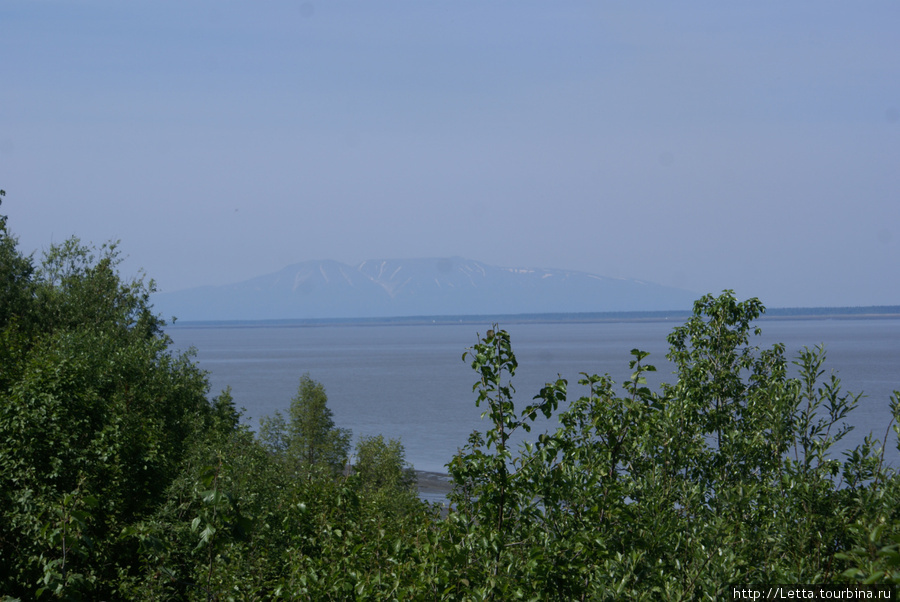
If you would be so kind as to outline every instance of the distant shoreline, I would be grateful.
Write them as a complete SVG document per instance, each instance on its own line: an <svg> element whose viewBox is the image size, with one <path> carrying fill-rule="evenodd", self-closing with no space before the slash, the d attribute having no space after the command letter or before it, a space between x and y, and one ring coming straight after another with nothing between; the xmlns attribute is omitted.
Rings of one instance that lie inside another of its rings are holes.
<svg viewBox="0 0 900 602"><path fill-rule="evenodd" d="M437 472L416 470L417 486L420 493L440 494L446 496L452 489L451 479L449 474Z"/></svg>
<svg viewBox="0 0 900 602"><path fill-rule="evenodd" d="M365 318L331 318L252 320L213 320L207 321L189 320L178 320L168 325L169 328L246 328L291 327L361 326L481 325L487 323L514 324L595 323L609 322L613 323L683 321L692 315L690 311L674 310L666 311L572 313L456 315L381 317ZM893 306L840 307L788 308L770 308L758 320L812 320L895 319L900 318L900 305Z"/></svg>

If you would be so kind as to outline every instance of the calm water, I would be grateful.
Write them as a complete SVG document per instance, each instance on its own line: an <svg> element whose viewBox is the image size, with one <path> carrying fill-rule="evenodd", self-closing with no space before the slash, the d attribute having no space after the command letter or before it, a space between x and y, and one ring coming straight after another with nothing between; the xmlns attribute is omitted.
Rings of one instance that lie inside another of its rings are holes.
<svg viewBox="0 0 900 602"><path fill-rule="evenodd" d="M245 420L255 428L260 417L288 408L303 372L325 385L336 425L352 429L354 436L379 434L403 440L408 460L419 470L444 471L444 466L473 430L486 428L472 390L475 374L461 356L490 325L389 325L241 327L173 327L168 330L178 349L196 348L199 365L209 372L213 393L231 385L237 406L245 408ZM517 407L523 408L545 383L560 374L569 380L569 398L581 396L583 388L575 384L581 372L609 374L619 383L628 378L629 351L636 347L652 353L648 360L659 368L653 386L662 381L673 382L672 368L665 359L667 335L677 323L657 322L611 322L588 324L502 324L509 332L520 365L514 381ZM828 353L827 370L836 370L847 390L867 394L850 421L856 425L854 444L872 430L881 439L891 418L888 405L891 392L900 387L900 319L857 319L849 320L761 320L763 335L756 340L760 347L783 341L791 357L802 347L825 343ZM900 462L892 432L887 456L896 467Z"/></svg>

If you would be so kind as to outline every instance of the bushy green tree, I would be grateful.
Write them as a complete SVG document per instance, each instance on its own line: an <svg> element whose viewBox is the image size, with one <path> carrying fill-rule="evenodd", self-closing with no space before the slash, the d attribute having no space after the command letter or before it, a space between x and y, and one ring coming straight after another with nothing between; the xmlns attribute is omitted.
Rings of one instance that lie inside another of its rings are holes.
<svg viewBox="0 0 900 602"><path fill-rule="evenodd" d="M897 588L900 584L900 479L895 472L869 494L867 502L871 510L859 518L851 528L852 545L836 555L839 559L845 561L848 566L841 575L851 582L870 584L889 584ZM893 391L890 407L894 418L889 428L898 436L897 449L900 452L900 391ZM882 475L877 470L868 473L869 478L879 479Z"/></svg>
<svg viewBox="0 0 900 602"><path fill-rule="evenodd" d="M424 504L418 503L399 442L374 438L361 441L359 474L349 478L342 474L349 450L350 431L335 427L322 385L303 377L287 420L278 415L263 428L264 445L240 423L229 390L208 403L206 378L189 356L174 354L148 301L153 282L121 279L117 271L119 256L115 244L92 248L72 239L51 247L37 265L20 253L3 220L0 226L0 546L0 595L29 599L289 599L408 598L415 589L416 568L427 563L417 554L420 528L432 519Z"/></svg>
<svg viewBox="0 0 900 602"><path fill-rule="evenodd" d="M287 421L278 410L272 417L263 417L260 426L260 437L274 453L282 455L287 462L297 469L308 471L318 469L324 469L336 474L343 470L347 462L350 446L351 432L347 429L336 427L333 420L333 413L327 406L327 396L323 385L313 380L307 373L301 377L296 396L292 400Z"/></svg>
<svg viewBox="0 0 900 602"><path fill-rule="evenodd" d="M170 487L167 501L156 515L128 533L141 549L143 572L128 583L127 597L145 599L278 599L299 600L414 599L419 568L428 564L417 543L434 519L426 505L418 500L401 443L377 437L361 439L354 473L349 476L328 470L305 470L300 473L279 453L241 428L225 437L215 436L193 448L186 470Z"/></svg>
<svg viewBox="0 0 900 602"><path fill-rule="evenodd" d="M850 430L845 421L860 396L843 392L835 375L823 383L824 349L802 350L796 361L798 377L789 378L783 345L761 350L751 344L752 323L765 310L757 299L738 302L729 290L718 297L706 296L695 304L693 316L670 335L670 358L676 365L676 381L655 392L646 387L647 352L632 350L631 377L620 394L609 376L583 375L587 394L571 402L559 416L560 428L515 452L506 445L511 431L527 427L539 412L549 414L567 400L568 384L563 378L548 384L525 410L515 410L509 378L517 366L507 332L494 329L471 350L472 365L479 375L477 403L488 402L489 430L473 434L468 445L451 463L454 508L444 525L443 549L455 595L497 599L722 599L732 583L832 583L886 573L893 557L893 540L874 525L897 523L897 477L881 464L878 444L869 438L839 461L830 450ZM847 553L865 534L883 543L867 564ZM848 559L864 568L845 573Z"/></svg>
<svg viewBox="0 0 900 602"><path fill-rule="evenodd" d="M94 250L73 239L51 247L35 270L19 252L4 226L0 243L2 288L0 374L0 591L30 599L42 591L66 598L109 597L120 569L126 571L129 554L117 536L124 527L150 514L163 498L167 485L177 475L191 439L209 424L210 410L206 400L207 380L189 357L170 353L161 322L152 312L148 302L153 283L123 280L115 270L120 258L113 244Z"/></svg>
<svg viewBox="0 0 900 602"><path fill-rule="evenodd" d="M18 241L7 229L5 216L0 215L0 328L5 330L10 325L28 321L34 289L33 274L34 268L31 256L22 256L17 247ZM12 341L6 341L5 349L9 351ZM0 205L6 191L0 190ZM14 358L10 358L2 363L6 365ZM6 359L5 353L0 359Z"/></svg>
<svg viewBox="0 0 900 602"><path fill-rule="evenodd" d="M399 439L386 439L381 435L370 437L361 437L356 446L355 463L352 468L354 479L364 503L369 504L380 515L393 518L419 505L415 471L406 461L404 448Z"/></svg>
<svg viewBox="0 0 900 602"><path fill-rule="evenodd" d="M280 560L285 538L283 506L289 498L285 493L295 487L282 467L259 443L246 426L228 427L230 411L213 422L221 428L213 428L195 441L188 453L182 470L169 486L165 499L153 514L127 529L123 536L137 551L134 570L119 579L120 597L127 599L217 600L233 596L271 599L272 583L281 572L274 564ZM214 402L214 407L228 408L231 396L226 390Z"/></svg>

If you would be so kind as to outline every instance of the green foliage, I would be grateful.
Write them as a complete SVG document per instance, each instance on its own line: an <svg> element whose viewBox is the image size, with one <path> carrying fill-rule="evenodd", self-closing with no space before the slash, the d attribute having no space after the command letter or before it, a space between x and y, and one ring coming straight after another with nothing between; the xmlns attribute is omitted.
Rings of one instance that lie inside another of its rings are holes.
<svg viewBox="0 0 900 602"><path fill-rule="evenodd" d="M837 375L826 375L824 348L803 349L791 365L781 344L763 350L751 344L763 306L756 298L739 303L730 291L697 300L692 317L668 336L676 380L653 391L647 385L648 353L632 349L629 380L619 387L609 376L582 374L583 395L570 401L566 378L549 383L521 409L514 404L516 361L509 333L496 326L463 355L478 376L473 389L487 423L447 465L455 486L444 518L421 500L401 442L377 436L358 440L353 470L345 472L351 433L335 426L323 386L304 374L288 412L263 419L258 437L242 425L229 389L208 402L206 378L189 356L173 354L148 301L153 284L119 277L116 244L90 249L74 239L52 247L37 266L21 253L0 217L0 594L21 599L258 600L509 600L723 599L730 585L774 583L900 583L900 477L883 466L882 444L871 436L839 458L833 449L851 429L846 423L860 396L843 392ZM531 430L539 416L558 418L556 427L514 450L510 437ZM900 417L897 393L890 404L896 421Z"/></svg>
<svg viewBox="0 0 900 602"><path fill-rule="evenodd" d="M29 320L31 308L30 301L34 294L34 284L32 280L34 269L31 257L22 256L17 248L17 239L7 231L5 217L0 215L0 329L6 329L12 324ZM5 359L4 355L0 359Z"/></svg>
<svg viewBox="0 0 900 602"><path fill-rule="evenodd" d="M395 439L385 440L382 435L372 437L363 437L357 442L353 475L361 499L373 508L373 513L393 519L399 514L415 509L419 505L415 471L406 461L404 448L401 442Z"/></svg>
<svg viewBox="0 0 900 602"><path fill-rule="evenodd" d="M867 584L888 584L900 587L900 481L895 474L879 487L872 487L870 491L859 492L867 495L869 507L873 509L851 527L852 543L846 550L836 554L836 557L846 562L849 567L841 575L848 580ZM890 405L893 417L890 428L900 437L900 391L894 391ZM878 485L881 474L876 471L873 484ZM852 453L850 461L857 460L856 453ZM900 450L900 439L896 447Z"/></svg>
<svg viewBox="0 0 900 602"><path fill-rule="evenodd" d="M288 423L278 411L272 418L262 418L260 426L261 438L273 453L281 454L294 469L308 472L318 469L323 469L337 474L343 470L347 462L351 436L349 429L337 428L334 423L332 411L327 407L327 397L323 385L311 379L308 373L301 377L297 395L291 400Z"/></svg>
<svg viewBox="0 0 900 602"><path fill-rule="evenodd" d="M120 529L148 515L163 498L166 486L177 474L190 439L209 421L205 377L187 357L172 355L146 300L153 287L137 280L124 283L114 271L119 258L113 245L96 251L83 246L74 239L50 248L37 270L30 268L30 259L21 257L5 231L0 246L9 262L3 261L4 301L0 338L4 343L0 385L0 591L29 598L41 593L69 599L103 597L115 580L121 551L116 536Z"/></svg>
<svg viewBox="0 0 900 602"><path fill-rule="evenodd" d="M694 316L671 333L669 358L675 363L677 380L654 393L646 386L647 352L632 349L631 376L620 395L609 376L582 375L587 394L567 404L555 433L542 435L515 454L507 447L508 434L564 404L569 386L563 378L547 385L527 409L518 414L510 396L514 389L501 375L512 376L516 364L507 333L493 329L468 355L478 376L478 403L489 402L490 427L485 434L474 433L467 447L448 465L456 486L452 499L456 509L443 524L456 555L452 561L467 595L497 599L517 597L544 599L721 599L734 583L822 583L890 574L896 542L882 530L864 568L844 572L845 561L859 561L862 552L841 555L862 537L859 524L897 524L897 478L882 466L877 443L871 439L849 452L842 463L829 451L850 429L844 422L860 396L843 393L836 376L822 384L824 349L803 350L796 361L799 378L789 378L783 345L761 350L749 343L754 321L765 309L757 300L737 302L728 290L719 297L707 296L695 303Z"/></svg>

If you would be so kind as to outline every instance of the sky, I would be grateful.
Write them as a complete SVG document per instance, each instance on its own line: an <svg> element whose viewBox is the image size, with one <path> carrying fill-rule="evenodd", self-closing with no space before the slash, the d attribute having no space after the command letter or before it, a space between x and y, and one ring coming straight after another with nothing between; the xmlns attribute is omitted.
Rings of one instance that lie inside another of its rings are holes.
<svg viewBox="0 0 900 602"><path fill-rule="evenodd" d="M703 294L732 288L739 297L759 297L768 307L900 305L900 2L639 2L496 0L188 1L71 1L5 0L0 5L0 185L7 193L1 209L24 251L36 253L75 234L87 243L120 240L127 276L143 269L163 291L237 282L307 260L332 259L354 265L366 259L463 256L497 266L569 269L675 286Z"/></svg>

